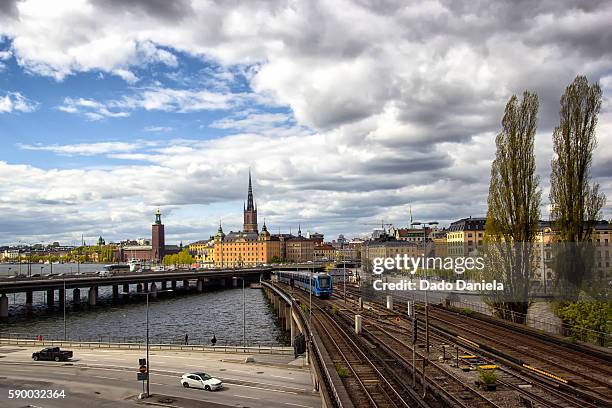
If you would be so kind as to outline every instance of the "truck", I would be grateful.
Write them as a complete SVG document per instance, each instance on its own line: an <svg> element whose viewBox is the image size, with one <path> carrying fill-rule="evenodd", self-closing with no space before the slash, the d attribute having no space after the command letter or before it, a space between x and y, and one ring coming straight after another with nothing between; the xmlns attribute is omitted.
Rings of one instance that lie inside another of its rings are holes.
<svg viewBox="0 0 612 408"><path fill-rule="evenodd" d="M73 352L71 351L62 350L58 347L48 347L50 348L45 348L38 352L32 353L32 358L34 361L43 360L52 360L57 362L61 361L65 361L73 357Z"/></svg>

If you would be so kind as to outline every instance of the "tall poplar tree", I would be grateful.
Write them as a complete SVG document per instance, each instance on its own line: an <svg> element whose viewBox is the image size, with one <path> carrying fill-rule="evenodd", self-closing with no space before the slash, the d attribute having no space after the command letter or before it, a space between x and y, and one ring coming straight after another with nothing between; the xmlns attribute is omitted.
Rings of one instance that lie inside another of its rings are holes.
<svg viewBox="0 0 612 408"><path fill-rule="evenodd" d="M525 91L521 102L514 94L508 101L502 121L502 129L496 138L496 156L492 164L488 201L486 232L487 278L501 281L504 285L503 293L486 294L485 299L500 317L517 322L522 322L529 306L528 296L530 279L535 265L535 253L532 249L539 223L541 192L535 164L534 145L539 104L537 94Z"/></svg>
<svg viewBox="0 0 612 408"><path fill-rule="evenodd" d="M606 201L605 195L599 191L599 184L591 182L591 170L593 152L597 144L595 131L601 106L602 92L599 83L589 84L586 76L577 76L567 88L561 98L560 121L553 134L553 146L556 157L552 161L550 199L552 208L551 214L565 247L555 258L557 275L565 288L579 289L585 280L589 278L592 265L592 249L583 243L588 241L594 226Z"/></svg>

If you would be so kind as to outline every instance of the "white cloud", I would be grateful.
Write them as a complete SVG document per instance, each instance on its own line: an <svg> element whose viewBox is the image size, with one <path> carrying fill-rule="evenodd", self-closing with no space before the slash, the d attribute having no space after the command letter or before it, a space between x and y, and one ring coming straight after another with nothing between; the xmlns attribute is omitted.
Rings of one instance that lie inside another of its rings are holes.
<svg viewBox="0 0 612 408"><path fill-rule="evenodd" d="M22 95L20 92L7 92L4 96L0 96L0 113L22 112L26 113L35 111L38 107L39 103L31 100Z"/></svg>
<svg viewBox="0 0 612 408"><path fill-rule="evenodd" d="M18 144L18 147L25 150L46 151L68 156L75 155L91 156L96 155L124 152L129 152L135 150L142 145L139 144L120 142L99 142L95 143L85 143L66 145L44 145Z"/></svg>
<svg viewBox="0 0 612 408"><path fill-rule="evenodd" d="M58 106L57 109L64 112L74 114L81 114L85 116L90 120L95 121L107 118L121 118L129 116L129 112L117 110L112 110L104 104L91 99L66 97L63 102L63 105Z"/></svg>
<svg viewBox="0 0 612 408"><path fill-rule="evenodd" d="M547 176L551 155L550 132L558 121L559 95L576 74L586 74L592 82L601 79L604 86L604 111L609 104L612 31L606 29L612 19L612 2L546 1L522 8L510 2L469 3L431 0L424 3L350 1L288 2L215 2L79 1L57 4L39 0L17 2L18 18L4 19L0 31L8 36L16 61L28 71L60 79L81 71L101 71L141 85L150 71L176 81L177 87L142 86L123 98L101 101L88 97L67 99L59 109L94 119L129 116L133 111L190 112L205 110L230 111L227 117L214 121L212 127L236 134L211 141L171 141L163 145L124 151L105 151L106 156L134 163L102 171L61 173L28 167L8 170L24 173L24 189L47 183L62 194L57 199L80 204L91 227L105 225L100 208L89 210L85 204L96 198L111 206L114 219L128 219L123 212L143 215L150 204L208 206L244 197L244 173L250 164L255 170L261 211L274 224L302 220L332 231L369 229L357 226L362 219L407 220L408 205L422 218L434 217L441 221L484 213L494 140L507 98L529 88L540 95L539 131L536 146L539 173ZM610 114L600 115L600 145L593 170L606 192L612 192L606 147L610 146ZM208 68L195 75L179 63L181 54L217 63L218 68ZM252 104L280 105L287 114L254 111ZM20 185L6 186L5 200L19 202ZM245 78L253 91L236 91L237 77ZM155 63L176 69L171 73L153 71ZM226 216L239 221L239 207ZM103 183L77 182L76 177ZM99 191L116 191L109 197Z"/></svg>
<svg viewBox="0 0 612 408"><path fill-rule="evenodd" d="M173 128L172 127L164 126L148 126L143 129L143 130L147 132L168 132L173 130Z"/></svg>

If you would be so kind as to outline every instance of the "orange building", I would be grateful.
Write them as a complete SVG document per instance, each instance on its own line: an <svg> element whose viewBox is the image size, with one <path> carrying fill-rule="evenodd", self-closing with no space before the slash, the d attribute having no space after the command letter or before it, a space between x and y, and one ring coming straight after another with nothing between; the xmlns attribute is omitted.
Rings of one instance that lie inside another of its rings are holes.
<svg viewBox="0 0 612 408"><path fill-rule="evenodd" d="M278 236L271 236L264 222L261 232L258 232L257 217L257 208L253 198L251 175L249 171L249 182L247 200L243 208L244 216L244 222L243 231L231 232L225 235L220 224L220 226L214 238L214 263L215 267L231 267L254 266L271 263L273 259L280 260L281 256L281 244Z"/></svg>

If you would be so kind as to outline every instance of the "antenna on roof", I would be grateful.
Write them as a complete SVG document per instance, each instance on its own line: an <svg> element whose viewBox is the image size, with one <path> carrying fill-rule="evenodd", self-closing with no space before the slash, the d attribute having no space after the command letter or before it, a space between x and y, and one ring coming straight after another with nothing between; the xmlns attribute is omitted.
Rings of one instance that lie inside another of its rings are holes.
<svg viewBox="0 0 612 408"><path fill-rule="evenodd" d="M412 222L413 224L413 217L412 215L411 204L409 208L410 218L410 228L413 228Z"/></svg>

